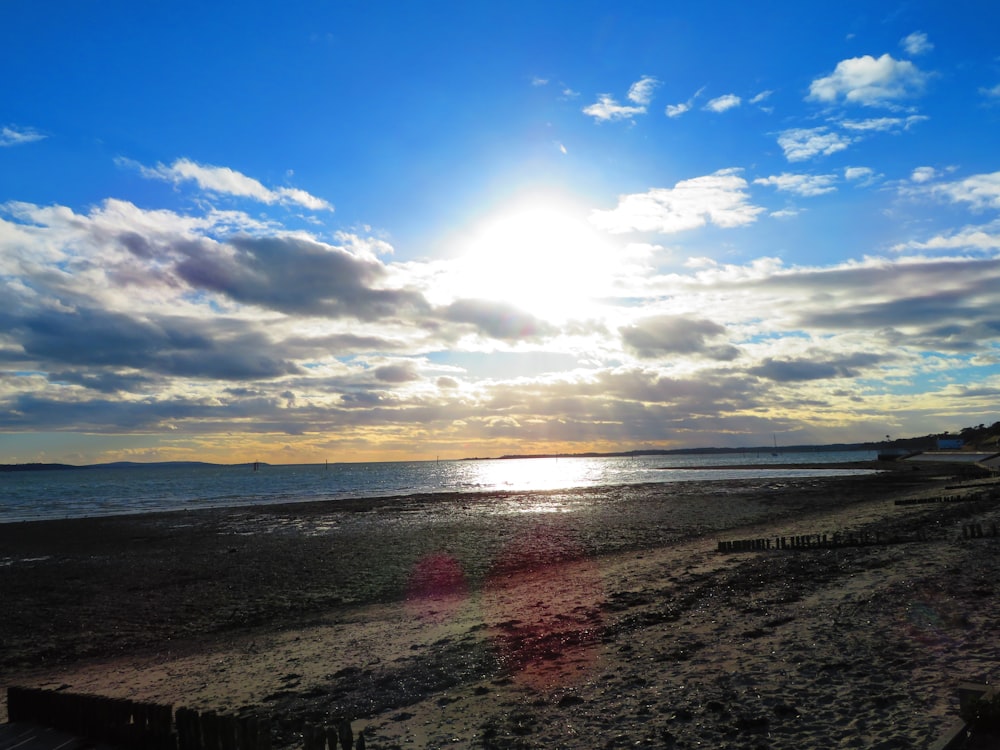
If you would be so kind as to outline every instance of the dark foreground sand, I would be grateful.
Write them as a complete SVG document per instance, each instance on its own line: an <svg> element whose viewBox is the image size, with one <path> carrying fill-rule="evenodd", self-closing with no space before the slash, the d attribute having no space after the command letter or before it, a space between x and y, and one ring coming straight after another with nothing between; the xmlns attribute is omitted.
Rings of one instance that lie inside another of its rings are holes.
<svg viewBox="0 0 1000 750"><path fill-rule="evenodd" d="M1000 671L1000 538L962 540L962 524L1000 522L1000 501L894 506L893 499L982 490L967 468L923 466L871 477L679 483L566 492L478 496L433 496L0 525L0 687L17 684L273 716L277 746L301 747L301 725L350 715L372 748L585 748L664 747L691 748L925 748L956 713L955 686L962 680L995 678ZM716 552L718 540L863 530L915 541L890 545L723 555Z"/></svg>

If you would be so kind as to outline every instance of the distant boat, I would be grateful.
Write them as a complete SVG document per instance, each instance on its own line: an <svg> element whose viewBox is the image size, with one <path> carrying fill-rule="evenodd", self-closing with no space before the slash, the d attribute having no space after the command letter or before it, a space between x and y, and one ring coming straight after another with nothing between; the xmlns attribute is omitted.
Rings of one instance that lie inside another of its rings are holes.
<svg viewBox="0 0 1000 750"><path fill-rule="evenodd" d="M776 439L776 435L773 435L774 446L774 450L771 455L775 457L779 456L778 448Z"/></svg>

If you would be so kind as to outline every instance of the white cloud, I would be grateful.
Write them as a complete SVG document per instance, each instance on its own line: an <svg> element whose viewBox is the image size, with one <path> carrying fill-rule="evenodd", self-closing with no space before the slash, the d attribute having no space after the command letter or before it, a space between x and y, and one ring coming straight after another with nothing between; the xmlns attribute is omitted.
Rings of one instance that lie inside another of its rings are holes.
<svg viewBox="0 0 1000 750"><path fill-rule="evenodd" d="M806 160L818 156L826 156L846 149L854 141L849 137L831 132L826 127L819 127L808 129L792 129L784 131L778 135L778 143L782 148L788 161L793 162Z"/></svg>
<svg viewBox="0 0 1000 750"><path fill-rule="evenodd" d="M731 228L753 223L764 209L749 202L746 182L737 169L724 169L709 175L679 182L672 188L653 188L644 193L621 196L615 209L593 211L590 218L594 225L614 233L636 231L668 234L713 224L720 227Z"/></svg>
<svg viewBox="0 0 1000 750"><path fill-rule="evenodd" d="M770 90L766 90L759 93L750 99L750 104L758 104L770 97L774 92Z"/></svg>
<svg viewBox="0 0 1000 750"><path fill-rule="evenodd" d="M1000 209L1000 171L992 173L976 175L957 181L934 186L932 190L933 194L942 195L956 203L968 203L973 208L978 210L990 208Z"/></svg>
<svg viewBox="0 0 1000 750"><path fill-rule="evenodd" d="M900 44L905 51L911 56L916 56L928 53L935 48L933 44L929 42L927 34L923 32L916 31L901 40Z"/></svg>
<svg viewBox="0 0 1000 750"><path fill-rule="evenodd" d="M898 100L913 96L921 92L928 77L910 61L897 61L887 53L876 59L869 55L840 61L831 75L813 80L807 99L828 103L836 103L842 99L845 103L867 106L887 106Z"/></svg>
<svg viewBox="0 0 1000 750"><path fill-rule="evenodd" d="M655 77L645 76L638 81L632 84L628 93L628 99L640 105L644 106L649 104L654 90L658 87L660 83Z"/></svg>
<svg viewBox="0 0 1000 750"><path fill-rule="evenodd" d="M774 186L778 191L789 192L806 197L812 197L835 191L835 174L817 175L783 173L779 175L754 180L754 184Z"/></svg>
<svg viewBox="0 0 1000 750"><path fill-rule="evenodd" d="M665 109L665 114L670 118L678 117L684 114L690 110L692 105L690 102L684 103L667 105Z"/></svg>
<svg viewBox="0 0 1000 750"><path fill-rule="evenodd" d="M844 169L844 176L847 181L857 181L861 180L866 181L870 181L874 176L874 171L868 167L848 167Z"/></svg>
<svg viewBox="0 0 1000 750"><path fill-rule="evenodd" d="M629 119L635 115L646 113L646 106L636 106L620 105L611 95L601 94L596 103L587 106L582 111L596 120L601 121L607 121Z"/></svg>
<svg viewBox="0 0 1000 750"><path fill-rule="evenodd" d="M907 130L914 124L928 120L928 116L920 115L913 115L903 118L886 117L880 118L871 118L863 120L841 120L840 125L846 129L859 132L890 132L902 129Z"/></svg>
<svg viewBox="0 0 1000 750"><path fill-rule="evenodd" d="M677 104L671 104L666 106L665 111L666 116L670 118L678 117L691 110L695 101L703 94L704 86L698 90L685 102Z"/></svg>
<svg viewBox="0 0 1000 750"><path fill-rule="evenodd" d="M274 191L278 197L278 201L282 203L289 202L295 203L312 210L333 210L333 206L328 202L322 199L312 195L306 191L296 188L281 187Z"/></svg>
<svg viewBox="0 0 1000 750"><path fill-rule="evenodd" d="M769 216L779 219L785 219L794 217L800 214L799 209L780 209L770 213Z"/></svg>
<svg viewBox="0 0 1000 750"><path fill-rule="evenodd" d="M5 126L0 129L0 147L6 147L26 144L44 139L46 136L41 134L30 128L20 128L13 126Z"/></svg>
<svg viewBox="0 0 1000 750"><path fill-rule="evenodd" d="M276 189L269 189L257 180L230 168L199 164L185 158L179 158L169 167L160 163L154 168L149 168L124 159L119 159L117 163L129 166L137 166L145 177L163 180L177 184L187 181L193 181L202 189L211 192L248 198L268 204L297 204L312 210L333 210L332 206L326 201L298 188L280 187Z"/></svg>
<svg viewBox="0 0 1000 750"><path fill-rule="evenodd" d="M980 89L981 93L988 97L995 98L1000 98L1000 83L990 88L984 88Z"/></svg>
<svg viewBox="0 0 1000 750"><path fill-rule="evenodd" d="M532 78L531 83L532 86L540 87L549 84L549 79L536 76Z"/></svg>
<svg viewBox="0 0 1000 750"><path fill-rule="evenodd" d="M609 94L600 94L596 103L587 106L582 111L596 120L601 121L609 121L629 119L636 115L645 114L653 92L659 84L658 80L649 76L645 76L632 84L626 97L635 105L626 105L620 104Z"/></svg>
<svg viewBox="0 0 1000 750"><path fill-rule="evenodd" d="M901 252L909 250L934 251L972 250L983 251L1000 249L1000 220L981 227L967 227L953 233L936 236L926 241L915 241L898 244L892 247L893 252Z"/></svg>
<svg viewBox="0 0 1000 750"><path fill-rule="evenodd" d="M936 170L932 167L925 166L923 167L918 167L913 170L911 174L911 180L916 183L925 183L933 179L936 175Z"/></svg>
<svg viewBox="0 0 1000 750"><path fill-rule="evenodd" d="M742 101L740 97L733 94L726 94L709 101L704 107L704 109L713 112L720 113L739 106Z"/></svg>

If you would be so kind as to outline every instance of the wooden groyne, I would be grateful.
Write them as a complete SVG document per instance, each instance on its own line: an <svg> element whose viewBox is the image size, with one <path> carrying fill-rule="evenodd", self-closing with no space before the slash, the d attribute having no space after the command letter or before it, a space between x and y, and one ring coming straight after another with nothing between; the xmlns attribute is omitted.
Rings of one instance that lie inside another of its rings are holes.
<svg viewBox="0 0 1000 750"><path fill-rule="evenodd" d="M923 531L918 530L911 534L904 534L878 531L838 532L831 534L824 533L722 541L718 541L717 551L727 553L784 550L832 549L837 548L898 544L927 541L928 537ZM962 525L962 539L974 539L999 536L1000 530L996 522L986 523L971 523Z"/></svg>
<svg viewBox="0 0 1000 750"><path fill-rule="evenodd" d="M15 723L23 722L48 727L117 747L156 750L173 750L177 748L173 724L173 711L172 706L95 696L17 687L9 687L7 693L8 713L9 721Z"/></svg>
<svg viewBox="0 0 1000 750"><path fill-rule="evenodd" d="M92 695L10 686L7 691L8 718L11 723L21 723L52 728L90 741L128 750L271 750L272 739L270 719L180 708L175 711L172 706ZM361 732L354 736L350 720L341 718L329 726L305 725L303 729L303 750L365 750L365 738Z"/></svg>
<svg viewBox="0 0 1000 750"><path fill-rule="evenodd" d="M922 540L921 538L903 537L875 532L862 531L860 532L836 532L832 534L823 533L723 541L718 542L718 552L745 552L779 550L825 549L899 543Z"/></svg>
<svg viewBox="0 0 1000 750"><path fill-rule="evenodd" d="M364 750L365 742L363 734L359 734L356 741L354 740L351 722L342 720L330 726L306 725L303 734L304 750L337 750L338 746L344 750Z"/></svg>
<svg viewBox="0 0 1000 750"><path fill-rule="evenodd" d="M995 492L975 492L971 493L945 495L930 497L921 497L898 499L894 501L894 505L899 506L905 506L921 504L976 502L988 500L997 500L1000 496Z"/></svg>

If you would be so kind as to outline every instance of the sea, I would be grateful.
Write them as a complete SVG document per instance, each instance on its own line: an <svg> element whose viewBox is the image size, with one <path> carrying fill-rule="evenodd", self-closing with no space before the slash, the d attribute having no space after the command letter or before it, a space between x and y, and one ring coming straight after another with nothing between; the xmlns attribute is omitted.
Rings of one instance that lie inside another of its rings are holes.
<svg viewBox="0 0 1000 750"><path fill-rule="evenodd" d="M818 468L814 465L876 460L876 451L747 452L724 454L682 454L647 456L490 459L293 465L197 465L165 466L156 464L0 473L0 523L252 505L446 493L521 492L575 489L600 486L693 481L832 476L872 473L867 469Z"/></svg>

